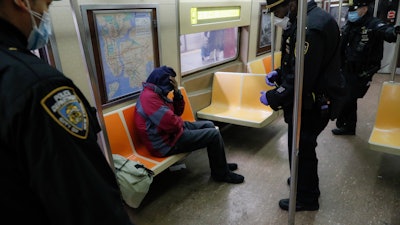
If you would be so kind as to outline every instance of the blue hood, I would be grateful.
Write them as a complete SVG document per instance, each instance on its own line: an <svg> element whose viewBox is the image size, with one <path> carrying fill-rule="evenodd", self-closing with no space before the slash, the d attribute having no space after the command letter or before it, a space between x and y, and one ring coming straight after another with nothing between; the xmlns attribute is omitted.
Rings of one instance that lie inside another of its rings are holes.
<svg viewBox="0 0 400 225"><path fill-rule="evenodd" d="M163 67L155 68L149 76L146 81L147 83L151 83L159 87L165 95L169 92L173 90L174 86L170 83L169 77L176 77L176 75L175 71L171 68L166 66L161 66Z"/></svg>

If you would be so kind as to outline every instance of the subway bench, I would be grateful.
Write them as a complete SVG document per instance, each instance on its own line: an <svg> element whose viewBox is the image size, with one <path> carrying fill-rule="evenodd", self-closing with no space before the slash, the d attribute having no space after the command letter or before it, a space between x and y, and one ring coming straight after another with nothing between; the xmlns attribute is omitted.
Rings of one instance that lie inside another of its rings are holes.
<svg viewBox="0 0 400 225"><path fill-rule="evenodd" d="M273 68L272 65L272 55L268 55L263 58L257 59L253 61L247 63L247 68L249 73L258 74L266 74L272 71L273 69L274 68L278 68L280 67L281 57L281 52L275 52L274 57L274 66Z"/></svg>
<svg viewBox="0 0 400 225"><path fill-rule="evenodd" d="M127 106L108 113L104 114L105 125L109 144L112 154L118 154L123 156L128 159L142 163L147 168L153 171L155 176L176 163L184 159L189 153L183 153L162 158L153 156L149 152L144 145L135 134L134 123L135 103ZM186 91L183 87L179 87L184 98L186 104L181 118L186 121L195 121L192 109ZM169 96L172 97L172 91Z"/></svg>
<svg viewBox="0 0 400 225"><path fill-rule="evenodd" d="M373 129L368 142L370 149L387 153L398 155L400 155L400 83L391 81L387 81L382 84L381 90L375 122Z"/></svg>
<svg viewBox="0 0 400 225"><path fill-rule="evenodd" d="M197 117L199 118L233 124L250 127L259 128L263 127L275 120L280 114L280 112L272 110L271 107L263 105L259 100L260 96L260 92L272 89L273 88L265 84L265 74L238 73L230 72L218 72L214 73L211 96L211 104L207 107L198 111L197 112Z"/></svg>

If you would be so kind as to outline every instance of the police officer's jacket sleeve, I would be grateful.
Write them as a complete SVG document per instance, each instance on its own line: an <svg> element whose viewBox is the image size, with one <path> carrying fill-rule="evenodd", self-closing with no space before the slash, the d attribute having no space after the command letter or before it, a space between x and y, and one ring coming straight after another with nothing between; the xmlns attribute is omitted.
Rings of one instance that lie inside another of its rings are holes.
<svg viewBox="0 0 400 225"><path fill-rule="evenodd" d="M50 77L36 83L24 90L16 90L21 92L18 98L14 99L13 106L7 118L7 122L2 121L2 125L7 131L8 140L6 144L16 157L16 162L10 169L19 187L30 186L27 190L20 191L18 199L25 199L17 203L23 206L26 200L28 206L36 201L44 207L36 207L54 224L131 224L123 206L115 176L110 166L106 160L97 142L98 123L96 117L87 102L70 80L64 77ZM18 201L16 197L13 201Z"/></svg>
<svg viewBox="0 0 400 225"><path fill-rule="evenodd" d="M322 69L321 67L323 63L324 57L324 47L326 42L322 33L317 30L308 30L306 35L306 39L304 49L304 64L303 87L303 103L310 105L311 94L314 90L318 78L321 73ZM273 110L277 110L288 107L290 107L293 105L294 95L294 86L295 74L285 74L280 86L266 93L268 102Z"/></svg>
<svg viewBox="0 0 400 225"><path fill-rule="evenodd" d="M376 38L380 40L384 40L391 43L391 42L395 42L397 38L397 34L395 32L395 28L392 26L385 23L381 20L377 18L373 18L373 19L371 22L371 26L373 34L371 35L374 35L378 36Z"/></svg>
<svg viewBox="0 0 400 225"><path fill-rule="evenodd" d="M325 33L318 30L311 29L306 37L305 50L304 68L303 89L303 94L309 94L315 91L317 87L317 83L318 79L322 76L327 66L332 59L334 52L333 48L338 48L338 43L330 43L326 40L329 40ZM335 35L329 34L327 36L333 36Z"/></svg>

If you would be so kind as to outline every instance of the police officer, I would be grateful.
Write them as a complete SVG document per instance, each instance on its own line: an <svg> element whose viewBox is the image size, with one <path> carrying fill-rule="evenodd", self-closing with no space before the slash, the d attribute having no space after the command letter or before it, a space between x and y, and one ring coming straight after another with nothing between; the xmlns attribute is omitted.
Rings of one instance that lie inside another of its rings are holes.
<svg viewBox="0 0 400 225"><path fill-rule="evenodd" d="M315 149L317 145L317 137L326 126L330 117L325 111L329 105L324 92L318 84L323 76L328 73L339 74L339 60L338 50L340 39L340 34L338 26L334 18L317 6L313 0L309 0L307 7L307 22L306 37L304 49L304 66L302 103L301 124L299 146L298 180L296 210L299 211L304 210L311 211L319 209L319 203L318 199L320 194L318 172L318 161ZM295 54L297 19L297 0L267 0L267 8L274 12L276 25L284 29L282 36L282 44L281 49L282 53L281 64L280 68L266 75L266 83L272 86L276 84L276 88L261 94L260 101L266 105L270 105L272 109L276 110L283 109L285 122L288 123L288 130L289 164L291 160L292 144L293 117L295 66ZM289 199L281 199L279 203L280 208L284 210L288 210L289 204ZM290 184L290 178L287 183Z"/></svg>
<svg viewBox="0 0 400 225"><path fill-rule="evenodd" d="M336 135L355 135L357 119L357 99L363 97L369 88L373 76L381 67L381 62L383 55L383 41L394 42L396 38L400 30L398 26L396 27L386 24L379 19L373 16L373 11L370 5L371 0L354 0L350 2L347 24L342 29L342 34L341 57L342 61L341 65L342 71L347 81L349 92L345 106L342 112L337 119L336 124L337 128L333 129L332 133Z"/></svg>
<svg viewBox="0 0 400 225"><path fill-rule="evenodd" d="M1 213L3 221L9 221L13 224L49 224L70 225L85 224L89 225L110 224L127 225L131 223L122 202L118 185L114 174L97 142L97 134L100 130L95 111L72 81L29 51L43 47L52 33L48 8L53 0L0 0L0 129L0 177L1 181L0 190L2 208Z"/></svg>

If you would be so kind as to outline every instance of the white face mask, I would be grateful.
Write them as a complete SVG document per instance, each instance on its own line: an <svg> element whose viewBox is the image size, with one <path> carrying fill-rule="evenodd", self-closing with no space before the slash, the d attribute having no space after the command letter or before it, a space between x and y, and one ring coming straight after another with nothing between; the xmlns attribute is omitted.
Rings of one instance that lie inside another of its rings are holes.
<svg viewBox="0 0 400 225"><path fill-rule="evenodd" d="M38 14L40 13L35 12L30 9L29 1L27 1L27 4L29 8L31 16L32 24L33 28L28 38L28 44L27 48L30 50L40 49L46 45L52 32L51 29L51 22L49 13L45 11L44 10L43 15ZM39 25L38 27L34 18L35 17L41 20Z"/></svg>
<svg viewBox="0 0 400 225"><path fill-rule="evenodd" d="M274 25L280 27L284 30L286 30L290 27L291 23L289 21L289 17L285 16L284 18L281 18L274 16Z"/></svg>

